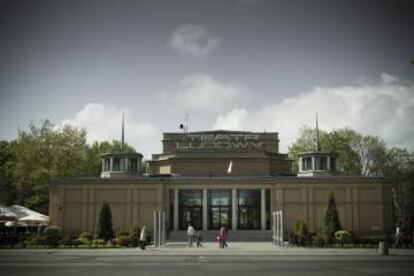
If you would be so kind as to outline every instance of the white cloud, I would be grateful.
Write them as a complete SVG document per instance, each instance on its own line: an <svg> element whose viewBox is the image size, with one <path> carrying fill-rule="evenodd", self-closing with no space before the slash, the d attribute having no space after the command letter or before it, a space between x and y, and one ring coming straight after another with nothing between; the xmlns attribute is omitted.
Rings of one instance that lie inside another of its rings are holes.
<svg viewBox="0 0 414 276"><path fill-rule="evenodd" d="M149 158L152 153L160 152L160 146L161 134L157 127L147 123L137 122L135 118L127 108L120 109L108 104L93 103L89 103L71 119L62 121L60 125L68 124L88 129L87 130L87 139L89 143L96 141L110 140L114 139L119 140L121 139L121 134L122 114L125 114L125 138L126 142L134 147L138 151L144 154L145 158Z"/></svg>
<svg viewBox="0 0 414 276"><path fill-rule="evenodd" d="M391 146L405 147L412 151L414 147L414 85L402 82L396 77L382 73L380 82L373 84L366 83L357 85L332 88L316 87L309 92L284 100L280 103L268 104L257 110L235 109L223 115L218 116L213 126L214 129L252 130L257 131L279 131L281 151L286 153L288 145L297 137L299 128L304 125L314 126L315 112L319 113L319 124L322 129L331 130L335 128L350 127L364 134L376 135L382 138Z"/></svg>
<svg viewBox="0 0 414 276"><path fill-rule="evenodd" d="M225 110L225 108L231 104L234 106L235 101L239 100L242 95L247 96L246 88L242 85L231 83L222 83L207 75L203 74L193 74L183 78L180 83L180 91L172 94L163 93L159 95L159 99L165 101L171 101L177 106L184 109L191 109L201 111L219 112Z"/></svg>
<svg viewBox="0 0 414 276"><path fill-rule="evenodd" d="M211 36L205 28L201 26L197 25L189 24L179 26L176 30L173 31L170 39L169 44L172 48L181 53L196 57L197 58L203 58L218 47L220 41L218 38Z"/></svg>

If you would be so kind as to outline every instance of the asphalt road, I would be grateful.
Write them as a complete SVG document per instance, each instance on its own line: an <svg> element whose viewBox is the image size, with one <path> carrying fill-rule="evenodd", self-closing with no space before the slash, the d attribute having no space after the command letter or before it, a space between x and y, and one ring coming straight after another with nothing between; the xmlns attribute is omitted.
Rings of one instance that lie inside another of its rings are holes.
<svg viewBox="0 0 414 276"><path fill-rule="evenodd" d="M313 275L317 276L330 275L338 276L347 275L355 276L360 275L414 275L414 258L410 256L361 256L357 257L351 256L291 256L287 257L279 256L174 256L117 256L87 255L62 255L29 253L25 254L14 254L10 251L11 255L0 255L0 275L20 276L27 275L58 276L73 275L79 276L132 275L166 275L170 276L203 275L239 276L248 275Z"/></svg>

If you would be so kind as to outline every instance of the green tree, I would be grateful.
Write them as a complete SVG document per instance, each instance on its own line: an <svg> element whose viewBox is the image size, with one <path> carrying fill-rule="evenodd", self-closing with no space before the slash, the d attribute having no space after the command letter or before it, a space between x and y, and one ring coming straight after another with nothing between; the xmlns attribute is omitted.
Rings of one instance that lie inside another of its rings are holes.
<svg viewBox="0 0 414 276"><path fill-rule="evenodd" d="M91 145L87 144L86 137L86 130L69 125L65 125L58 127L54 126L49 120L43 120L39 126L31 122L27 130L19 130L17 139L11 142L1 141L0 146L0 201L7 204L20 204L36 210L44 214L48 214L48 182L51 177L90 176L98 176L101 171L101 154L111 152L119 152L121 148L121 143L115 140L111 141L96 142ZM123 152L136 152L133 148L126 144Z"/></svg>
<svg viewBox="0 0 414 276"><path fill-rule="evenodd" d="M341 226L338 211L337 212L335 197L333 192L330 192L329 195L328 205L322 221L322 229L327 243L331 243L333 235L338 231L342 229Z"/></svg>
<svg viewBox="0 0 414 276"><path fill-rule="evenodd" d="M314 151L316 150L316 129L304 126L299 130L299 135L295 142L291 144L288 148L288 154L291 159L295 161L298 160L298 156L300 153ZM321 129L320 133L322 150L325 148L325 144L327 133ZM293 172L296 173L298 172L298 166L297 162L293 162Z"/></svg>
<svg viewBox="0 0 414 276"><path fill-rule="evenodd" d="M0 141L0 203L7 205L13 204L16 199L17 195L17 190L14 184L12 175L14 166L14 162L15 156L12 148L12 144L7 141Z"/></svg>
<svg viewBox="0 0 414 276"><path fill-rule="evenodd" d="M336 129L329 133L323 141L324 150L329 152L333 152L338 154L338 161L340 170L342 174L349 175L359 175L361 172L360 158L356 151L353 150L352 146L355 140L359 139L360 135L353 130L348 128L344 128L342 129Z"/></svg>
<svg viewBox="0 0 414 276"><path fill-rule="evenodd" d="M388 182L391 187L394 215L397 223L406 227L410 225L411 218L414 213L414 154L409 152L405 149L394 147L386 151L386 163L383 170ZM410 226L414 228L414 225ZM414 229L409 229L413 231Z"/></svg>
<svg viewBox="0 0 414 276"><path fill-rule="evenodd" d="M100 211L99 220L99 229L98 234L99 238L104 239L106 242L114 237L114 232L112 226L112 215L110 207L108 203L104 202Z"/></svg>
<svg viewBox="0 0 414 276"><path fill-rule="evenodd" d="M348 128L338 129L328 133L327 131L320 130L320 142L322 151L329 152L333 152L338 154L338 159L339 167L342 173L347 175L360 174L361 170L360 158L357 152L353 149L352 145L359 139L360 135L354 131ZM298 155L303 152L316 151L316 129L304 126L300 129L298 138L289 146L288 154L291 159L296 160L298 159ZM296 174L298 171L298 163L294 161L293 170Z"/></svg>
<svg viewBox="0 0 414 276"><path fill-rule="evenodd" d="M384 174L383 169L386 162L386 146L383 140L375 136L368 135L366 136L360 136L360 138L354 141L353 148L359 155L361 162L361 174L365 176L383 176Z"/></svg>

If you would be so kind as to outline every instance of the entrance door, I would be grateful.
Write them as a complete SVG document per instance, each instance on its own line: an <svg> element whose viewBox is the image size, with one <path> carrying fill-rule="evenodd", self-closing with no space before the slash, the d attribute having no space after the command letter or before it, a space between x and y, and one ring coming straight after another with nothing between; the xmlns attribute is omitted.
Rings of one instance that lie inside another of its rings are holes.
<svg viewBox="0 0 414 276"><path fill-rule="evenodd" d="M261 204L260 206L261 198L261 194L260 190L238 190L238 229L245 230L257 230L261 228Z"/></svg>
<svg viewBox="0 0 414 276"><path fill-rule="evenodd" d="M197 230L201 230L202 228L202 208L198 206L187 206L182 208L181 215L181 223L180 228L184 230L187 229L189 224L193 224L191 225Z"/></svg>
<svg viewBox="0 0 414 276"><path fill-rule="evenodd" d="M202 190L180 190L179 193L179 230L186 230L190 223L197 231L202 229Z"/></svg>
<svg viewBox="0 0 414 276"><path fill-rule="evenodd" d="M231 190L219 189L209 190L208 197L209 204L208 205L208 229L212 230L216 230L222 227L226 227L227 229L231 229Z"/></svg>
<svg viewBox="0 0 414 276"><path fill-rule="evenodd" d="M256 207L248 206L239 206L239 211L238 216L239 222L238 226L240 230L255 230L260 229L260 209L259 211Z"/></svg>

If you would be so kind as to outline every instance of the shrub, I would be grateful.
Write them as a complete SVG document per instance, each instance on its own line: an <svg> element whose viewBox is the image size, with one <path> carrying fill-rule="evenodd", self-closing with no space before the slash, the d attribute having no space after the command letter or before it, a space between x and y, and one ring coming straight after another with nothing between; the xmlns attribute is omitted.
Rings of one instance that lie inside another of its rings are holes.
<svg viewBox="0 0 414 276"><path fill-rule="evenodd" d="M104 202L101 209L99 217L99 230L98 234L99 238L103 239L103 240L107 241L113 238L114 234L112 226L112 215L110 207L108 203Z"/></svg>
<svg viewBox="0 0 414 276"><path fill-rule="evenodd" d="M36 234L32 234L30 235L25 237L25 241L26 245L31 246L39 246L41 244L40 240L40 236L39 238Z"/></svg>
<svg viewBox="0 0 414 276"><path fill-rule="evenodd" d="M140 235L140 231L141 227L137 224L134 224L129 230L129 236L131 237L138 236Z"/></svg>
<svg viewBox="0 0 414 276"><path fill-rule="evenodd" d="M113 247L119 246L118 245L118 240L116 239L112 239L108 241L109 245Z"/></svg>
<svg viewBox="0 0 414 276"><path fill-rule="evenodd" d="M125 236L130 236L129 231L121 230L119 232L118 230L116 237Z"/></svg>
<svg viewBox="0 0 414 276"><path fill-rule="evenodd" d="M334 194L335 193L331 192L330 191L329 196L328 206L323 218L322 225L324 235L327 243L331 243L333 235L338 231L341 230L341 225L339 220L339 216L338 212L336 208L336 204Z"/></svg>
<svg viewBox="0 0 414 276"><path fill-rule="evenodd" d="M127 236L119 236L117 239L117 244L124 247L130 246L132 243L131 238Z"/></svg>
<svg viewBox="0 0 414 276"><path fill-rule="evenodd" d="M82 241L79 239L74 239L73 242L73 246L75 246L75 248L76 248L82 244Z"/></svg>
<svg viewBox="0 0 414 276"><path fill-rule="evenodd" d="M341 244L344 245L342 244L350 243L351 239L351 235L348 231L342 230L338 230L340 231L336 231L334 235L336 240Z"/></svg>
<svg viewBox="0 0 414 276"><path fill-rule="evenodd" d="M303 245L306 243L307 238L308 234L308 230L305 222L301 220L297 220L295 224L295 233L297 240L298 244Z"/></svg>
<svg viewBox="0 0 414 276"><path fill-rule="evenodd" d="M323 234L318 232L318 233L315 234L312 238L312 243L314 247L323 247L325 244L325 239L323 235Z"/></svg>
<svg viewBox="0 0 414 276"><path fill-rule="evenodd" d="M103 246L105 245L105 241L102 239L94 239L92 242L92 246L94 247Z"/></svg>
<svg viewBox="0 0 414 276"><path fill-rule="evenodd" d="M93 237L93 235L89 232L84 232L79 235L79 239L85 239L91 241L92 241Z"/></svg>
<svg viewBox="0 0 414 276"><path fill-rule="evenodd" d="M44 231L44 235L55 236L60 236L61 234L60 228L56 226L51 225L51 226L46 227Z"/></svg>
<svg viewBox="0 0 414 276"><path fill-rule="evenodd" d="M42 244L44 244L45 246L58 247L61 241L62 235L59 227L55 226L49 226L45 228L44 235L42 240Z"/></svg>
<svg viewBox="0 0 414 276"><path fill-rule="evenodd" d="M69 247L73 246L73 244L74 238L69 236L64 236L62 240L62 245L66 246L64 247Z"/></svg>

